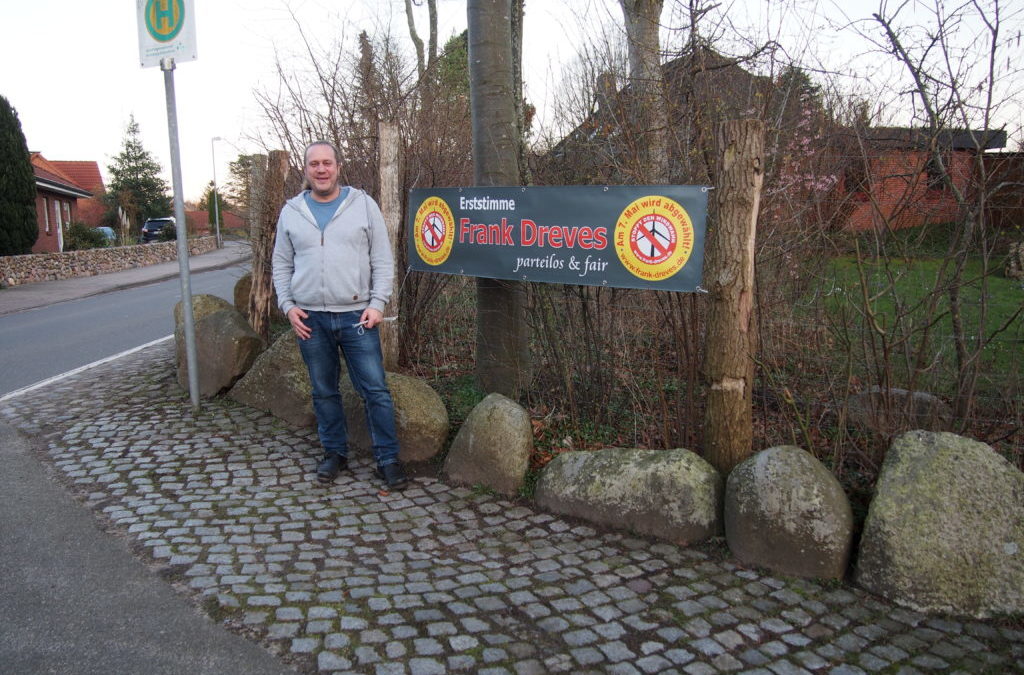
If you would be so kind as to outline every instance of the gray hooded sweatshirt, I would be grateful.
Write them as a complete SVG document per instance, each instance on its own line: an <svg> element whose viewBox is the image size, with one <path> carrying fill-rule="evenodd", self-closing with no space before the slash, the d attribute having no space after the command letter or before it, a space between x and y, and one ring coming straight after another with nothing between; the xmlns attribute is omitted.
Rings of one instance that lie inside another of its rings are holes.
<svg viewBox="0 0 1024 675"><path fill-rule="evenodd" d="M295 306L305 310L338 312L361 311L369 306L383 312L393 288L394 265L391 247L381 211L373 199L363 191L352 187L322 232L305 202L305 192L286 201L278 220L275 246L272 258L272 277L280 308L285 314Z"/></svg>

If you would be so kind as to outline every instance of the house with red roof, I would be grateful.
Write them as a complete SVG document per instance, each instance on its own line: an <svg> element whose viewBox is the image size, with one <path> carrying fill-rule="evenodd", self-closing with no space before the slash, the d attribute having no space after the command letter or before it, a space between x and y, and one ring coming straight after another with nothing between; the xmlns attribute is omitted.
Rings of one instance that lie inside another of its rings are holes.
<svg viewBox="0 0 1024 675"><path fill-rule="evenodd" d="M81 198L77 201L78 213L76 220L93 227L103 225L102 220L107 210L107 206L103 202L102 198L106 190L97 161L66 161L50 160L51 164L57 167L63 174L67 176L77 185L92 193L93 197Z"/></svg>
<svg viewBox="0 0 1024 675"><path fill-rule="evenodd" d="M39 232L38 238L32 248L32 253L47 252L59 252L63 250L65 229L71 222L79 218L78 200L92 198L94 194L77 183L58 166L37 152L32 152L30 158L36 185L36 209Z"/></svg>

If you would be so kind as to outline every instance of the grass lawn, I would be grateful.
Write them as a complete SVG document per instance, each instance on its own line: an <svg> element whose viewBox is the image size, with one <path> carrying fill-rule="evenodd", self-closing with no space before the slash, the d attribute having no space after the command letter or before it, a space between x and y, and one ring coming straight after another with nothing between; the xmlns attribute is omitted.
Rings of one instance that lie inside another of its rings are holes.
<svg viewBox="0 0 1024 675"><path fill-rule="evenodd" d="M956 364L948 293L944 284L935 284L942 271L942 261L936 258L871 260L861 263L862 272L853 256L833 259L825 285L825 309L837 324L847 328L856 357L863 359L868 342L865 331L870 322L865 318L865 301L870 308L881 335L892 341L907 335L916 348L927 335L926 353L933 364L921 385L937 389L936 393L950 392L956 377ZM977 335L982 315L982 297L987 303L983 340L992 337L1002 326L1007 327L987 343L980 355L983 391L1005 391L1007 385L1019 389L1021 380L1019 361L1024 352L1024 288L1021 283L992 273L985 277L982 262L976 259L969 262L964 273L965 283L961 291L963 323L968 335ZM861 272L865 281L866 295L862 289Z"/></svg>

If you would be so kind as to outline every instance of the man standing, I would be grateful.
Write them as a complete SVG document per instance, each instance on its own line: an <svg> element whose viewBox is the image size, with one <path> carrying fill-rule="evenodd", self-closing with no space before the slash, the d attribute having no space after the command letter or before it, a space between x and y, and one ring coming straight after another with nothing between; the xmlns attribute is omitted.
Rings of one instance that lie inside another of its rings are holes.
<svg viewBox="0 0 1024 675"><path fill-rule="evenodd" d="M286 202L279 217L273 257L273 280L281 310L292 324L312 385L312 398L324 457L317 467L317 479L329 484L347 467L347 428L339 387L340 364L339 351L343 354L352 386L363 399L378 475L390 489L403 490L409 482L399 460L393 401L387 387L377 327L392 290L395 263L380 208L368 194L356 188L339 185L338 149L326 141L315 141L304 152L304 172L309 188Z"/></svg>

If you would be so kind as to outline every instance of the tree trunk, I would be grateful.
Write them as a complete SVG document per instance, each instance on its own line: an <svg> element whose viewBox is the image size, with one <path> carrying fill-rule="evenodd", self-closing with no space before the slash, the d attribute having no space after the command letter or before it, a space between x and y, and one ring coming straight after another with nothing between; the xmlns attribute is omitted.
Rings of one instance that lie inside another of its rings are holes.
<svg viewBox="0 0 1024 675"><path fill-rule="evenodd" d="M438 16L436 4L436 0L427 0L428 12L428 24L429 28L427 62L427 66L428 70L433 70L438 54Z"/></svg>
<svg viewBox="0 0 1024 675"><path fill-rule="evenodd" d="M516 121L516 132L518 139L518 152L517 161L519 169L519 177L518 184L527 185L532 183L529 164L527 159L528 151L526 140L527 134L526 104L522 94L523 77L522 72L524 14L524 0L512 0L511 29L513 76L513 86Z"/></svg>
<svg viewBox="0 0 1024 675"><path fill-rule="evenodd" d="M405 11L410 38L413 43L416 54L417 64L417 73L421 84L423 83L425 72L432 69L437 57L437 15L436 0L427 0L428 12L428 50L425 55L423 41L420 37L416 27L412 0L405 0Z"/></svg>
<svg viewBox="0 0 1024 675"><path fill-rule="evenodd" d="M420 80L423 80L425 69L426 68L423 41L419 36L416 28L412 0L405 0L405 10L410 38L413 43L416 55L417 73Z"/></svg>
<svg viewBox="0 0 1024 675"><path fill-rule="evenodd" d="M518 126L516 112L516 100L520 95L515 86L512 34L512 0L468 0L469 63L475 183L480 186L517 185L520 179ZM529 357L523 284L483 278L477 280L477 316L476 371L477 384L485 393L497 392L516 399L529 382Z"/></svg>
<svg viewBox="0 0 1024 675"><path fill-rule="evenodd" d="M266 156L261 154L253 154L251 160L249 183L250 187L250 200L248 217L249 237L250 245L254 246L259 234L263 217L262 206L262 196L264 192L267 166Z"/></svg>
<svg viewBox="0 0 1024 675"><path fill-rule="evenodd" d="M276 236L276 224L279 213L285 202L285 181L288 170L288 155L286 151L275 150L269 153L268 164L260 193L259 219L254 222L255 226L253 234L252 282L249 300L249 319L254 331L262 337L265 341L269 341L269 319L272 307L273 290L271 258Z"/></svg>
<svg viewBox="0 0 1024 675"><path fill-rule="evenodd" d="M724 476L752 453L752 392L757 341L755 316L754 259L756 226L764 168L764 123L758 120L723 122L718 129L718 184L713 194L717 212L717 225L709 234L706 247L705 282L709 292L708 321L705 348L705 368L708 390L704 429L705 458Z"/></svg>
<svg viewBox="0 0 1024 675"><path fill-rule="evenodd" d="M379 126L380 167L379 165L381 209L388 232L390 244L395 258L396 278L395 289L385 311L385 316L394 316L401 304L399 294L401 290L400 279L405 266L404 248L399 245L400 237L402 209L402 188L400 170L401 141L397 124L381 122ZM380 334L384 366L386 370L395 370L398 363L400 337L399 322L386 322L381 325Z"/></svg>
<svg viewBox="0 0 1024 675"><path fill-rule="evenodd" d="M660 63L660 50L659 31L663 0L619 0L624 13L630 73L630 83L633 89L632 120L638 133L639 144L636 150L641 159L639 182L654 184L668 184L669 175L668 154L668 119Z"/></svg>

